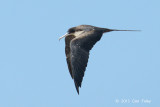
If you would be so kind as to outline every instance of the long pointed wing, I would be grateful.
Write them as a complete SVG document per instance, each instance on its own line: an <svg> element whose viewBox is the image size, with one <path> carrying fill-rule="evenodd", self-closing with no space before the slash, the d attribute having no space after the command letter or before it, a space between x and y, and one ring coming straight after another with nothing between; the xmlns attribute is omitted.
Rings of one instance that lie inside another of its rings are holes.
<svg viewBox="0 0 160 107"><path fill-rule="evenodd" d="M65 49L66 59L69 71L72 78L73 78L72 73L71 65L70 54L70 43L73 38L75 38L75 36L71 35L66 37L65 38Z"/></svg>
<svg viewBox="0 0 160 107"><path fill-rule="evenodd" d="M77 38L74 38L71 42L71 54L70 52L71 58L71 63L72 73L74 80L75 86L78 93L79 93L79 87L81 87L81 84L83 79L84 73L86 69L88 61L89 56L89 52L95 44L95 43L101 39L102 35L102 33L98 32L91 31L87 33L84 33Z"/></svg>

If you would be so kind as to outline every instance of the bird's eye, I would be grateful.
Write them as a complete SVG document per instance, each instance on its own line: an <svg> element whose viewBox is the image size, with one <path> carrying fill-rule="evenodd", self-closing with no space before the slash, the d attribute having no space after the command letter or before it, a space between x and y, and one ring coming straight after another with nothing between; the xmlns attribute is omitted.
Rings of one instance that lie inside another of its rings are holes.
<svg viewBox="0 0 160 107"><path fill-rule="evenodd" d="M68 33L74 33L75 31L75 29L70 29L69 28Z"/></svg>

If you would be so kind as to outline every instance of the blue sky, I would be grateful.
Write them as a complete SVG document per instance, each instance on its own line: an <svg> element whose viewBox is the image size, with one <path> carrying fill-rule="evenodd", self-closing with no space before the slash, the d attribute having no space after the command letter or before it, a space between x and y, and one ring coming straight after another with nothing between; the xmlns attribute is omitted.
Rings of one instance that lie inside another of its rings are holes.
<svg viewBox="0 0 160 107"><path fill-rule="evenodd" d="M1 0L0 3L0 107L99 107L156 107L160 106L160 94L159 96L160 86L159 84L160 80L159 76L160 74L160 27L159 0L94 0L31 0ZM100 42L99 41L91 51L88 66L86 70L82 85L80 89L80 95L77 95L75 87L68 71L65 57L64 48L65 46L64 39L59 42L58 38L66 33L67 29L82 24L87 24L102 27L118 29L128 29L143 30L140 32L113 32L104 34ZM147 99L151 101L151 103L145 103L141 102L142 99ZM132 102L122 103L121 101L125 99ZM139 103L134 103L135 100L140 100ZM118 99L118 103L114 102Z"/></svg>

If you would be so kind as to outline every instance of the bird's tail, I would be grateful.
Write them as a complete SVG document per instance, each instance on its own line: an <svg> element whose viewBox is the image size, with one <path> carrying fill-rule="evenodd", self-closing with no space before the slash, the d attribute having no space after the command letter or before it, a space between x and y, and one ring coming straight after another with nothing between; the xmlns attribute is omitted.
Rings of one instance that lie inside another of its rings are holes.
<svg viewBox="0 0 160 107"><path fill-rule="evenodd" d="M121 30L113 29L109 29L112 31L142 31L140 30Z"/></svg>
<svg viewBox="0 0 160 107"><path fill-rule="evenodd" d="M142 31L140 30L124 30L112 29L103 28L102 31L103 29L103 33L114 31Z"/></svg>

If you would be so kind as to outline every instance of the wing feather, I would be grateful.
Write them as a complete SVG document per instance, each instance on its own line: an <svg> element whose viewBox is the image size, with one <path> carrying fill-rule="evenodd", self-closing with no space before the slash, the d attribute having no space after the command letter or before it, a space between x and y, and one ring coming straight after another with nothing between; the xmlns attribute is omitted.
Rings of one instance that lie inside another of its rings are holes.
<svg viewBox="0 0 160 107"><path fill-rule="evenodd" d="M72 78L73 78L72 73L71 65L70 52L70 43L73 38L75 38L75 36L71 35L70 35L66 37L65 40L65 49L66 59L69 71Z"/></svg>
<svg viewBox="0 0 160 107"><path fill-rule="evenodd" d="M80 35L80 37L72 39L70 48L71 49L70 51L71 65L72 73L75 85L76 88L78 93L79 93L79 87L81 87L81 84L83 79L84 73L86 69L88 61L89 56L89 52L95 44L95 43L101 39L102 35L102 33L101 32L97 32L91 31L87 33L83 33L83 35Z"/></svg>

